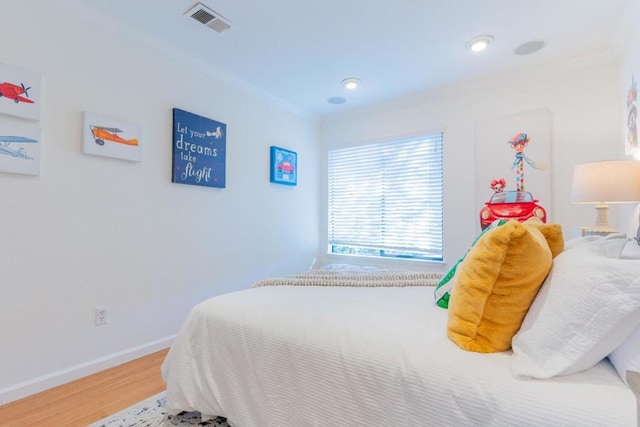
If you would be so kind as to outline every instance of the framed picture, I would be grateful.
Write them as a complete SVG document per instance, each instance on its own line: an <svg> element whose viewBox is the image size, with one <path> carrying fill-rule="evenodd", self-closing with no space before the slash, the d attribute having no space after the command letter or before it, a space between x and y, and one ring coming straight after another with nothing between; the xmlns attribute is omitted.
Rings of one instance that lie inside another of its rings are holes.
<svg viewBox="0 0 640 427"><path fill-rule="evenodd" d="M2 125L0 128L0 172L5 172L23 174L36 175L40 175L40 128L35 126L17 125Z"/></svg>
<svg viewBox="0 0 640 427"><path fill-rule="evenodd" d="M626 126L625 155L635 155L637 156L640 151L640 145L638 141L638 131L637 120L638 116L637 105L637 99L638 87L636 77L631 74L631 83L625 96L626 104Z"/></svg>
<svg viewBox="0 0 640 427"><path fill-rule="evenodd" d="M173 153L172 182L191 185L225 188L226 128L226 124L176 108L173 108Z"/></svg>
<svg viewBox="0 0 640 427"><path fill-rule="evenodd" d="M270 181L274 183L294 186L297 185L297 153L280 147L272 146L270 154Z"/></svg>
<svg viewBox="0 0 640 427"><path fill-rule="evenodd" d="M142 161L142 134L143 130L141 124L131 122L102 115L84 111L83 118L82 147L84 154L108 157L138 162Z"/></svg>
<svg viewBox="0 0 640 427"><path fill-rule="evenodd" d="M0 113L26 119L39 121L40 117L41 91L41 76L36 73L0 63Z"/></svg>
<svg viewBox="0 0 640 427"><path fill-rule="evenodd" d="M552 113L547 109L539 109L506 116L490 118L474 123L475 168L475 204L478 214L496 192L527 191L546 210L548 223L553 219L553 210L551 194L551 169ZM480 220L478 222L478 229L482 228Z"/></svg>

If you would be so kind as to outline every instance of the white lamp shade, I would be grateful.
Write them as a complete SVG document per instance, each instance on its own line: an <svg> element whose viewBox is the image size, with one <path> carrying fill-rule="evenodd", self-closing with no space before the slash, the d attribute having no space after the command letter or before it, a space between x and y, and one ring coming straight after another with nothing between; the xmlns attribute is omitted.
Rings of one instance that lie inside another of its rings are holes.
<svg viewBox="0 0 640 427"><path fill-rule="evenodd" d="M572 203L612 204L610 203L631 203L640 201L640 163L632 160L615 160L611 161L601 161L576 165L574 168L571 197Z"/></svg>

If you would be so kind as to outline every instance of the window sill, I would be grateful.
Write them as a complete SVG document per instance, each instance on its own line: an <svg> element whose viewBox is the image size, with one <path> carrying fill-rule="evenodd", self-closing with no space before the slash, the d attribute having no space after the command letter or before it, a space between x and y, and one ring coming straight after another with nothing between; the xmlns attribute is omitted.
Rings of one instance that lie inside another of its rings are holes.
<svg viewBox="0 0 640 427"><path fill-rule="evenodd" d="M350 264L364 266L370 266L380 268L400 268L426 271L445 272L447 264L443 261L428 260L420 259L409 259L368 256L348 255L342 255L326 253L321 261L323 265L334 263Z"/></svg>

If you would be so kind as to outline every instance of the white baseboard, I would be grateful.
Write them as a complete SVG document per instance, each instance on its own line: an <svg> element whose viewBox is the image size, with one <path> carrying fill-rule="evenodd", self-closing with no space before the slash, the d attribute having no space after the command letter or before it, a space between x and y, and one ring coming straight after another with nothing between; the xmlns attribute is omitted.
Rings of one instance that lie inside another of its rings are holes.
<svg viewBox="0 0 640 427"><path fill-rule="evenodd" d="M69 382L104 370L169 347L172 343L176 335L172 335L155 341L118 352L101 358L47 374L6 388L0 389L0 405L2 405Z"/></svg>

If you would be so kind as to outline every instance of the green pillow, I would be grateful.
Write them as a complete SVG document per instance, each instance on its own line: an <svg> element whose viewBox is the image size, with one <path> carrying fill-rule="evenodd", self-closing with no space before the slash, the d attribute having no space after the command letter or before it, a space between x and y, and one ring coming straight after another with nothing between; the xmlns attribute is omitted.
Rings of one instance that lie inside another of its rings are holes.
<svg viewBox="0 0 640 427"><path fill-rule="evenodd" d="M468 253L484 233L490 230L506 224L508 220L500 219L493 222L479 234L473 242L471 246L467 251L452 267L443 277L436 286L434 293L436 304L441 307L447 309L449 302L452 285L451 279L452 280L460 263L464 260Z"/></svg>

